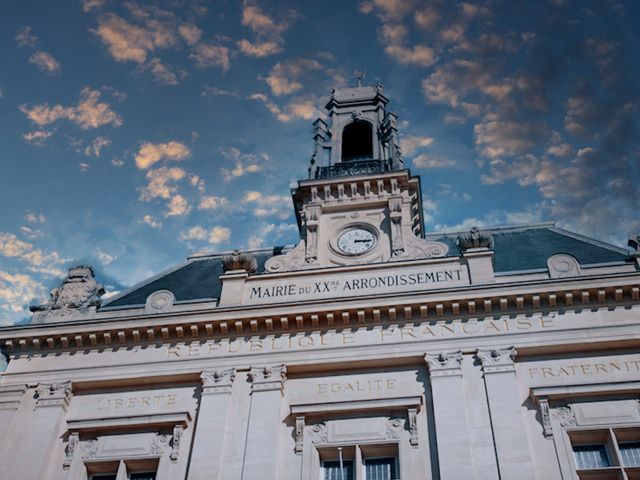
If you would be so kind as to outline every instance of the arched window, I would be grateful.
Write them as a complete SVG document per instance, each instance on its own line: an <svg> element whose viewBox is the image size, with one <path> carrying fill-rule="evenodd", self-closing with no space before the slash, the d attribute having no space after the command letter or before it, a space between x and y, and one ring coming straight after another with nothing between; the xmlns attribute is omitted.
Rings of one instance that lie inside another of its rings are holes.
<svg viewBox="0 0 640 480"><path fill-rule="evenodd" d="M361 159L370 159L373 155L373 146L372 127L370 123L363 121L356 121L347 125L344 129L342 135L342 161L349 161Z"/></svg>

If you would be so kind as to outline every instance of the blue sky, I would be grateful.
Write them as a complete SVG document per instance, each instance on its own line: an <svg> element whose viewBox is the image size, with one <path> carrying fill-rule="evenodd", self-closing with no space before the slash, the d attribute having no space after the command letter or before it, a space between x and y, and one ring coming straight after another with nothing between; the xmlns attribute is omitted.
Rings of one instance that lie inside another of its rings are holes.
<svg viewBox="0 0 640 480"><path fill-rule="evenodd" d="M354 85L353 70L366 71L365 83L383 82L392 110L399 115L405 164L422 177L427 231L555 220L560 226L622 246L640 227L639 94L639 2L547 0L520 2L501 0L475 2L384 0L303 2L59 0L25 1L0 5L0 162L0 325L24 320L29 304L42 303L70 265L90 262L111 294L179 262L191 253L294 243L298 237L288 192L291 183L304 177L312 150L311 123L319 114L332 87Z"/></svg>

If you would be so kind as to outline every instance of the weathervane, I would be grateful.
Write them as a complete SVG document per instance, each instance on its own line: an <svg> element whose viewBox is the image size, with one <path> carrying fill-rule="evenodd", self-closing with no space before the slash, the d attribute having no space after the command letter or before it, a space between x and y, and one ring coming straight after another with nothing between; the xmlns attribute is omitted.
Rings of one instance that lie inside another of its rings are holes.
<svg viewBox="0 0 640 480"><path fill-rule="evenodd" d="M362 85L362 81L366 75L364 71L356 70L354 70L354 77L357 79L358 85L356 86L361 87Z"/></svg>

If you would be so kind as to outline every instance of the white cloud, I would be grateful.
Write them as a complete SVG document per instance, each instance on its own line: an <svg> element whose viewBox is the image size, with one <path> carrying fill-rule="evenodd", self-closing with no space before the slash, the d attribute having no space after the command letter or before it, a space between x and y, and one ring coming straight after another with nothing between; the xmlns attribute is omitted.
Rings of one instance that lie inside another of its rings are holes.
<svg viewBox="0 0 640 480"><path fill-rule="evenodd" d="M166 143L155 144L148 142L143 143L135 157L136 166L140 169L147 169L162 159L177 160L175 161L183 160L191 155L190 149L182 143L175 141L171 141Z"/></svg>
<svg viewBox="0 0 640 480"><path fill-rule="evenodd" d="M107 0L82 0L82 8L85 13L89 12L92 10L102 7L106 1Z"/></svg>
<svg viewBox="0 0 640 480"><path fill-rule="evenodd" d="M408 156L412 156L416 151L422 148L429 146L433 143L434 139L432 137L416 135L405 135L400 137L400 144L402 153Z"/></svg>
<svg viewBox="0 0 640 480"><path fill-rule="evenodd" d="M417 45L412 47L408 47L400 45L389 45L385 47L385 53L392 59L401 64L410 64L427 67L433 64L436 61L434 49L423 45Z"/></svg>
<svg viewBox="0 0 640 480"><path fill-rule="evenodd" d="M430 155L423 153L413 158L412 163L415 167L426 168L445 168L455 166L455 161L441 157L433 157Z"/></svg>
<svg viewBox="0 0 640 480"><path fill-rule="evenodd" d="M573 149L570 145L565 143L560 143L562 144L554 145L550 146L547 150L548 154L558 157L565 157L569 156L573 153Z"/></svg>
<svg viewBox="0 0 640 480"><path fill-rule="evenodd" d="M117 257L113 255L109 254L98 248L96 252L96 256L99 262L104 265L108 265L118 258Z"/></svg>
<svg viewBox="0 0 640 480"><path fill-rule="evenodd" d="M262 170L264 162L270 160L267 154L259 154L261 155L243 153L235 147L221 148L221 152L224 157L234 162L234 167L230 169L225 168L221 168L221 173L225 182L228 182L235 178L243 176L249 173L255 173Z"/></svg>
<svg viewBox="0 0 640 480"><path fill-rule="evenodd" d="M27 222L32 223L40 223L42 224L46 222L46 216L43 214L38 214L31 212L27 212L24 217Z"/></svg>
<svg viewBox="0 0 640 480"><path fill-rule="evenodd" d="M26 26L20 28L17 33L15 39L18 45L22 47L26 47L33 48L36 46L38 39L32 32L32 27Z"/></svg>
<svg viewBox="0 0 640 480"><path fill-rule="evenodd" d="M183 169L175 167L162 167L150 170L145 174L149 184L140 189L140 200L144 201L148 201L155 198L169 199L177 190L175 183L185 178L186 173Z"/></svg>
<svg viewBox="0 0 640 480"><path fill-rule="evenodd" d="M165 48L171 46L175 43L175 36L169 25L153 17L144 10L129 3L130 8L138 18L146 20L146 27L135 25L117 15L110 13L100 16L98 20L98 27L94 32L101 40L115 60L121 62L132 61L138 63L144 63L151 52L159 48Z"/></svg>
<svg viewBox="0 0 640 480"><path fill-rule="evenodd" d="M28 314L28 305L39 300L45 300L47 295L47 291L44 285L38 282L28 275L22 274L14 274L4 271L0 271L0 311L10 314L22 314L26 317Z"/></svg>
<svg viewBox="0 0 640 480"><path fill-rule="evenodd" d="M183 24L178 27L178 31L181 37L186 41L188 45L194 45L199 42L203 32L200 28L193 24Z"/></svg>
<svg viewBox="0 0 640 480"><path fill-rule="evenodd" d="M245 1L242 14L242 25L252 30L256 40L241 39L238 43L239 50L245 55L260 58L272 55L282 51L284 41L283 34L292 24L297 17L296 13L292 11L287 12L284 19L278 22L266 13L259 7L252 2Z"/></svg>
<svg viewBox="0 0 640 480"><path fill-rule="evenodd" d="M202 197L198 206L198 210L214 210L221 207L227 203L227 198L223 197L211 196Z"/></svg>
<svg viewBox="0 0 640 480"><path fill-rule="evenodd" d="M86 156L91 156L100 157L102 149L111 145L111 140L106 137L99 136L94 139L90 145L85 148L84 152Z"/></svg>
<svg viewBox="0 0 640 480"><path fill-rule="evenodd" d="M86 129L97 128L109 124L114 127L118 127L122 125L122 120L120 116L111 109L108 103L100 102L101 92L86 87L81 90L79 102L76 106L68 106L58 105L50 106L47 104L37 105L30 109L24 104L19 107L22 112L34 123L40 126L51 124L62 119L66 119L74 122L82 129Z"/></svg>
<svg viewBox="0 0 640 480"><path fill-rule="evenodd" d="M147 214L143 217L142 221L149 226L154 229L159 229L162 227L162 223L156 219L152 216Z"/></svg>
<svg viewBox="0 0 640 480"><path fill-rule="evenodd" d="M291 212L291 197L284 195L264 195L258 191L246 191L242 202L251 205L252 211L253 214L258 217L267 217L274 216L281 219L285 219L288 218Z"/></svg>
<svg viewBox="0 0 640 480"><path fill-rule="evenodd" d="M317 106L317 99L311 98L296 97L288 101L282 109L272 101L265 95L260 93L256 93L249 96L248 98L254 100L262 102L269 111L276 117L278 121L286 123L297 120L309 120L315 117L324 115Z"/></svg>
<svg viewBox="0 0 640 480"><path fill-rule="evenodd" d="M185 241L194 240L202 241L206 240L212 244L216 244L223 243L229 240L231 235L231 231L229 228L217 226L208 230L201 226L195 226L180 234L180 239Z"/></svg>
<svg viewBox="0 0 640 480"><path fill-rule="evenodd" d="M191 208L187 201L183 196L178 194L171 198L167 206L168 210L164 213L165 217L186 215L190 212Z"/></svg>
<svg viewBox="0 0 640 480"><path fill-rule="evenodd" d="M311 59L293 59L281 63L277 63L271 70L265 80L274 95L279 96L291 94L302 89L303 85L300 80L304 75L312 74L310 73L320 71L324 68L318 61Z"/></svg>
<svg viewBox="0 0 640 480"><path fill-rule="evenodd" d="M68 260L61 257L57 252L45 253L42 250L34 248L34 244L20 240L13 234L0 232L0 255L12 258L16 258L26 263L29 271L41 273L52 276L58 276L64 273L55 265L59 265Z"/></svg>
<svg viewBox="0 0 640 480"><path fill-rule="evenodd" d="M195 61L198 66L203 68L215 66L221 67L223 71L227 71L230 67L229 52L228 47L211 43L201 43L194 47L191 57Z"/></svg>
<svg viewBox="0 0 640 480"><path fill-rule="evenodd" d="M37 51L31 55L29 59L29 63L36 65L40 70L50 74L56 74L60 72L60 63L50 54L46 52L42 51Z"/></svg>
<svg viewBox="0 0 640 480"><path fill-rule="evenodd" d="M49 131L45 130L35 130L37 131L28 132L22 135L23 139L29 143L38 146L42 146L47 138L51 137L53 133Z"/></svg>
<svg viewBox="0 0 640 480"><path fill-rule="evenodd" d="M124 161L120 159L115 158L111 160L111 164L117 167L121 167L124 166Z"/></svg>
<svg viewBox="0 0 640 480"><path fill-rule="evenodd" d="M168 67L163 64L158 58L154 58L148 63L147 67L151 72L156 82L163 85L178 85L178 80L176 74Z"/></svg>
<svg viewBox="0 0 640 480"><path fill-rule="evenodd" d="M251 236L246 247L249 249L255 249L263 247L267 238L274 242L290 234L298 231L296 224L286 224L284 223L278 224L270 223L259 229L259 230L256 234Z"/></svg>

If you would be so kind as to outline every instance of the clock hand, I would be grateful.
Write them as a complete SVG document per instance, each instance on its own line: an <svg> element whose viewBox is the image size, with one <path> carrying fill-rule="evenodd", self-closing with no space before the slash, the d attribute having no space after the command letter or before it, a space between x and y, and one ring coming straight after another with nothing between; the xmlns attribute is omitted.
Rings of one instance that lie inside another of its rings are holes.
<svg viewBox="0 0 640 480"><path fill-rule="evenodd" d="M358 242L359 243L367 243L373 241L370 239L356 239L355 238L354 243Z"/></svg>

